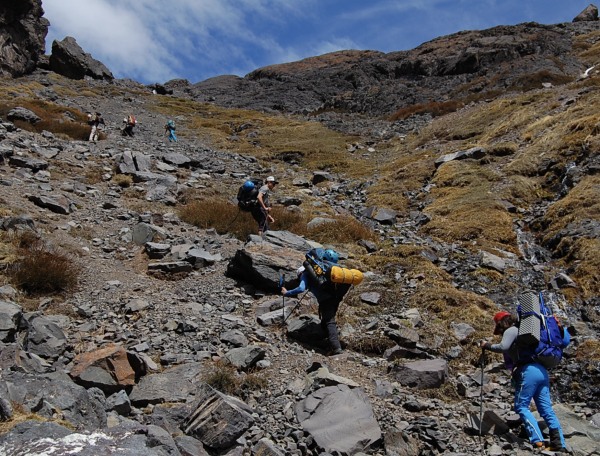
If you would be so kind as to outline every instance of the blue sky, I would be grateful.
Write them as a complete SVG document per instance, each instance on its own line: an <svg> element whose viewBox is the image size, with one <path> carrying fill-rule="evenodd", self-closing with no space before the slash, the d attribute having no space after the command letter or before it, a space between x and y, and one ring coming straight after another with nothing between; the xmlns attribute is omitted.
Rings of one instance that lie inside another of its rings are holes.
<svg viewBox="0 0 600 456"><path fill-rule="evenodd" d="M52 23L46 41L49 55L53 40L73 36L84 50L105 64L117 78L130 78L143 83L165 82L174 78L185 78L193 83L224 74L245 75L255 69L269 65L294 61L334 51L347 49L374 50L388 52L411 49L434 38L464 30L482 29L531 21L547 24L570 21L590 4L588 0L291 0L42 0L45 16Z"/></svg>

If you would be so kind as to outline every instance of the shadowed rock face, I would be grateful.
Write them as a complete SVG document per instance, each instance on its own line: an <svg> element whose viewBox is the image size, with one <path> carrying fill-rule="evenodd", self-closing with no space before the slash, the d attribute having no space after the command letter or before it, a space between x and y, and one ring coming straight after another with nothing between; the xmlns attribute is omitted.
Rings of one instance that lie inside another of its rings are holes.
<svg viewBox="0 0 600 456"><path fill-rule="evenodd" d="M101 62L93 58L81 48L73 37L67 37L60 42L55 40L52 45L52 53L49 61L51 70L66 77L73 79L82 79L86 76L90 76L94 79L99 79L110 80L114 79L112 74L106 66Z"/></svg>
<svg viewBox="0 0 600 456"><path fill-rule="evenodd" d="M45 40L50 22L42 16L44 12L41 6L41 0L0 0L0 77L17 77L33 71L36 67L39 59L45 52Z"/></svg>

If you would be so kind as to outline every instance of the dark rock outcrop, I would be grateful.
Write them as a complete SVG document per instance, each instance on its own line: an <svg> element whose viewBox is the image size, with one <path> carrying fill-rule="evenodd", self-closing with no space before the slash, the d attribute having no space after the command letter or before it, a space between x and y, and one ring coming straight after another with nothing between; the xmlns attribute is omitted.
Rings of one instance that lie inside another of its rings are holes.
<svg viewBox="0 0 600 456"><path fill-rule="evenodd" d="M573 37L598 30L597 22L586 21L553 25L544 25L533 22L510 26L500 26L485 30L462 32L434 39L412 50L387 53L372 51L345 50L305 59L300 61L259 68L242 78L235 76L220 76L197 83L178 91L199 101L209 101L222 106L261 110L306 113L317 110L329 109L374 115L390 114L405 106L446 101L448 96L460 99L471 94L522 88L527 77L542 72L551 76L557 82L577 77L587 65L572 55ZM505 71L509 65L512 71Z"/></svg>
<svg viewBox="0 0 600 456"><path fill-rule="evenodd" d="M113 75L103 63L93 58L80 47L74 38L67 36L64 40L60 41L55 40L52 45L52 53L49 60L51 70L66 77L73 79L83 79L86 75L95 79L114 80Z"/></svg>
<svg viewBox="0 0 600 456"><path fill-rule="evenodd" d="M598 20L598 9L595 5L591 4L585 9L577 16L573 19L573 22L596 21Z"/></svg>
<svg viewBox="0 0 600 456"><path fill-rule="evenodd" d="M0 77L17 77L35 70L38 61L45 51L45 40L50 23L46 18L42 17L44 13L41 0L0 0Z"/></svg>

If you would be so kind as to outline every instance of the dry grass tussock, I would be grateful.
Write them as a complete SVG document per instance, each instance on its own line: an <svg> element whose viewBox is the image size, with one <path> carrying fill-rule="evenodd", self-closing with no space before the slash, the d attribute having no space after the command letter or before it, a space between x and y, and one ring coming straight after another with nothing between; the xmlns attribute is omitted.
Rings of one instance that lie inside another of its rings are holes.
<svg viewBox="0 0 600 456"><path fill-rule="evenodd" d="M569 193L566 197L552 205L543 219L542 224L545 229L543 241L547 241L559 232L572 224L576 226L588 219L600 220L600 176L586 176ZM577 239L564 237L555 250L562 259L565 267L576 265L575 271L572 275L581 289L582 294L584 298L589 298L600 294L600 241L596 239L591 239L584 237Z"/></svg>
<svg viewBox="0 0 600 456"><path fill-rule="evenodd" d="M257 234L257 224L250 213L239 211L238 207L223 199L207 199L194 202L183 206L180 212L180 216L182 220L204 229L215 228L219 234L231 233L240 240L244 240L251 234ZM349 243L361 239L376 240L377 238L374 232L351 217L336 217L335 222L323 224L309 229L307 225L308 220L299 214L291 212L282 206L273 206L272 215L276 222L270 225L273 230L287 230L299 235L305 236L318 242L327 243Z"/></svg>
<svg viewBox="0 0 600 456"><path fill-rule="evenodd" d="M40 133L44 130L50 131L55 134L65 135L73 140L85 140L89 138L90 127L86 124L87 118L85 114L78 110L73 108L68 108L44 101L31 99L20 99L13 101L0 103L0 117L6 119L7 112L16 107L23 107L32 111L38 115L42 120L38 121L35 125L20 121L15 121L16 126L25 130L33 132ZM64 115L67 111L75 118L75 122Z"/></svg>
<svg viewBox="0 0 600 456"><path fill-rule="evenodd" d="M596 340L588 340L579 345L577 352L577 357L578 361L587 361L596 363L600 361L600 341Z"/></svg>
<svg viewBox="0 0 600 456"><path fill-rule="evenodd" d="M432 176L435 170L434 164L436 157L432 151L415 151L404 145L398 145L390 152L393 158L391 162L382 168L382 178L376 180L376 184L368 188L369 204L391 208L401 213L408 212L409 199L403 193L421 188L424 182Z"/></svg>
<svg viewBox="0 0 600 456"><path fill-rule="evenodd" d="M432 216L431 222L424 226L423 231L428 234L436 236L452 243L457 240L468 241L483 239L490 243L495 244L501 249L516 250L517 240L512 227L512 217L498 201L498 195L492 191L494 182L500 179L497 174L473 164L465 162L449 162L439 168L432 182L438 185L432 190L431 195L435 198L434 202L427 207L426 212Z"/></svg>
<svg viewBox="0 0 600 456"><path fill-rule="evenodd" d="M434 117L438 117L448 113L453 112L463 107L463 102L456 100L449 100L451 101L439 102L431 102L425 105L421 104L413 105L405 107L397 111L388 118L388 120L394 122L394 121L403 120L415 114L419 115L426 114L430 114Z"/></svg>
<svg viewBox="0 0 600 456"><path fill-rule="evenodd" d="M16 255L16 260L10 265L8 273L13 284L28 293L34 295L60 292L71 290L76 286L79 274L79 267L71 256L54 247L49 246L46 242L28 231L15 239Z"/></svg>
<svg viewBox="0 0 600 456"><path fill-rule="evenodd" d="M52 421L75 432L76 427L64 420L49 420L35 413L27 413L20 403L11 401L11 405L13 410L13 414L11 418L3 422L0 422L0 435L8 433L15 425L31 420L41 422Z"/></svg>
<svg viewBox="0 0 600 456"><path fill-rule="evenodd" d="M268 386L268 379L265 373L250 372L246 373L237 371L233 366L225 362L221 361L211 365L209 370L203 375L202 380L217 390L230 395L236 395L243 398L248 392L265 390Z"/></svg>

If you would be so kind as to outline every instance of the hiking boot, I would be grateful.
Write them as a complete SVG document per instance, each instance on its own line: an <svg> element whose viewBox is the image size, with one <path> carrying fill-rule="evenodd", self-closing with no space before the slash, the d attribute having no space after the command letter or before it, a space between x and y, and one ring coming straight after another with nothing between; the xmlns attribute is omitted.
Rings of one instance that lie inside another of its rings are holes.
<svg viewBox="0 0 600 456"><path fill-rule="evenodd" d="M334 356L343 354L343 350L340 348L333 350L328 353L329 356Z"/></svg>
<svg viewBox="0 0 600 456"><path fill-rule="evenodd" d="M532 443L534 450L537 449L544 449L544 443L543 441L540 441Z"/></svg>
<svg viewBox="0 0 600 456"><path fill-rule="evenodd" d="M560 431L559 429L550 429L549 432L550 437L550 441L549 446L545 449L552 451L560 453L566 453L567 451L562 445Z"/></svg>

